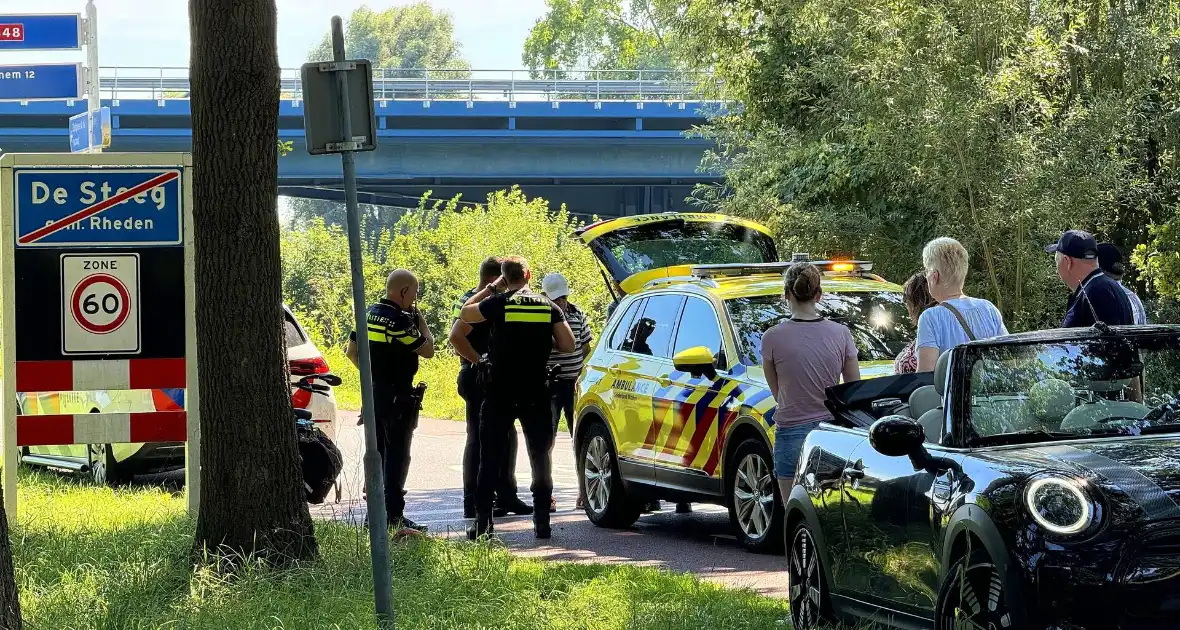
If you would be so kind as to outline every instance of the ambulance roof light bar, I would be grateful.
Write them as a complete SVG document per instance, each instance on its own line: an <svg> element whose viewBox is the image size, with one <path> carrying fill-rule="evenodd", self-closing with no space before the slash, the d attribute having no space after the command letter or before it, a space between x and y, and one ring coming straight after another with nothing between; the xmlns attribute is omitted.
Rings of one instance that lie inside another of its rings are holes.
<svg viewBox="0 0 1180 630"><path fill-rule="evenodd" d="M873 263L869 261L811 261L805 258L806 254L794 254L791 262L714 264L694 265L691 269L692 275L701 278L711 278L734 277L756 275L780 275L784 273L792 266L800 262L810 262L820 268L825 274L868 273L873 269Z"/></svg>

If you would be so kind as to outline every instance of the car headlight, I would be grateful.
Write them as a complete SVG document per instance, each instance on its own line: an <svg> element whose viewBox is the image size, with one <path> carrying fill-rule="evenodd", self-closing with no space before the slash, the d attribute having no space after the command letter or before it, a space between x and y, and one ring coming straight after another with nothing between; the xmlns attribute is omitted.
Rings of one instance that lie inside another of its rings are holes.
<svg viewBox="0 0 1180 630"><path fill-rule="evenodd" d="M1061 535L1071 535L1083 532L1093 523L1095 516L1095 506L1079 482L1065 478L1053 476L1044 476L1031 479L1026 487L1025 496L1026 504L1032 517L1036 523L1051 533Z"/></svg>

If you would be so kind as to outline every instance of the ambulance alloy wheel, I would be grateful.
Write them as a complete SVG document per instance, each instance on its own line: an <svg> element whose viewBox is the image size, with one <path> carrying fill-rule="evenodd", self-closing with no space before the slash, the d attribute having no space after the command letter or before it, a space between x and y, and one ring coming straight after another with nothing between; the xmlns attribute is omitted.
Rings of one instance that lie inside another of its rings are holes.
<svg viewBox="0 0 1180 630"><path fill-rule="evenodd" d="M579 453L578 467L585 496L584 509L589 519L597 526L612 528L626 528L634 524L640 514L640 506L627 496L620 473L612 439L606 426L600 422L594 422L590 427Z"/></svg>

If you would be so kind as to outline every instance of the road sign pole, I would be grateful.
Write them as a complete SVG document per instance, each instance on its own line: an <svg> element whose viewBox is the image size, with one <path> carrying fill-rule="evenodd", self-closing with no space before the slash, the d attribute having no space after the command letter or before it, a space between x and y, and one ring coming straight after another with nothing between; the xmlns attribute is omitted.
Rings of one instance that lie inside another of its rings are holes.
<svg viewBox="0 0 1180 630"><path fill-rule="evenodd" d="M392 629L396 626L392 601L392 580L388 547L388 528L381 460L377 445L378 436L375 425L373 383L370 362L370 347L367 334L366 307L355 168L353 150L344 149L341 154L346 204L348 240L352 278L356 339L361 380L362 412L365 440L364 462L376 615L379 629ZM343 27L340 16L334 16L331 21L333 54L338 90L338 110L344 143L350 143L353 139L347 72L343 65L345 58Z"/></svg>
<svg viewBox="0 0 1180 630"><path fill-rule="evenodd" d="M99 112L101 108L100 77L98 46L97 10L93 0L88 0L85 10L86 22L85 28L86 38L85 43L87 64L86 81L86 89L88 97L88 112ZM102 145L89 148L94 152L102 152ZM88 117L87 130L88 138L90 134L89 129L90 125Z"/></svg>

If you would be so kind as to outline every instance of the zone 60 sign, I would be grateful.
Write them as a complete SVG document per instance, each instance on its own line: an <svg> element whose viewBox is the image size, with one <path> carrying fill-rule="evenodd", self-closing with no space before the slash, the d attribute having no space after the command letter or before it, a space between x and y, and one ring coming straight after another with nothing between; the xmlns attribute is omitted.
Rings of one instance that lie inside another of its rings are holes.
<svg viewBox="0 0 1180 630"><path fill-rule="evenodd" d="M61 254L63 345L61 351L65 354L137 353L140 349L139 294L139 254Z"/></svg>

